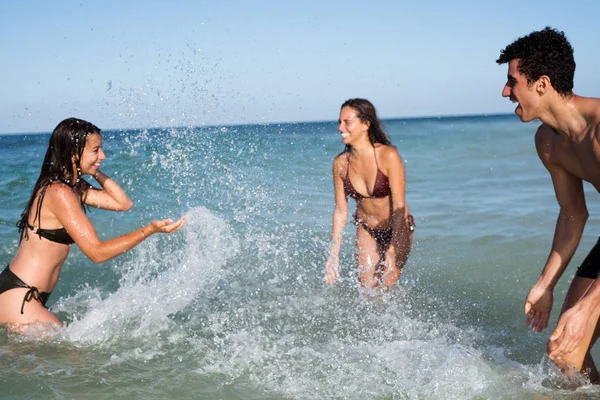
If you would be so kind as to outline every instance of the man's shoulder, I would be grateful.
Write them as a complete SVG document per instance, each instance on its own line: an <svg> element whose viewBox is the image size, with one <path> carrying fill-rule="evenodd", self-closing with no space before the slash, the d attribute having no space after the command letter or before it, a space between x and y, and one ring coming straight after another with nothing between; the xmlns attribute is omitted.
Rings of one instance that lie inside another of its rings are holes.
<svg viewBox="0 0 600 400"><path fill-rule="evenodd" d="M549 125L548 124L542 123L537 129L535 137L536 145L539 145L540 143L541 142L554 140L558 135L557 131Z"/></svg>
<svg viewBox="0 0 600 400"><path fill-rule="evenodd" d="M576 98L578 103L586 109L586 111L591 112L600 113L600 98L595 97L591 97L577 96L576 94L575 98Z"/></svg>
<svg viewBox="0 0 600 400"><path fill-rule="evenodd" d="M579 101L581 105L579 107L588 120L592 124L597 128L600 126L600 98L583 97L579 97Z"/></svg>
<svg viewBox="0 0 600 400"><path fill-rule="evenodd" d="M543 122L538 128L535 137L535 144L538 155L543 163L547 166L551 159L552 154L555 147L554 144L558 136L558 134L553 128Z"/></svg>

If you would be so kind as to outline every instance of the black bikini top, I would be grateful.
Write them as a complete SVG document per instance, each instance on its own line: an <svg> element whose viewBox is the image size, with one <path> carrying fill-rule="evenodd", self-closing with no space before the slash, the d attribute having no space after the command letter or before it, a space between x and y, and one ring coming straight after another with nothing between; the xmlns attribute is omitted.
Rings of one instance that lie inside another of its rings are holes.
<svg viewBox="0 0 600 400"><path fill-rule="evenodd" d="M73 239L70 236L64 227L59 229L45 229L37 228L33 226L28 224L28 228L32 230L36 234L50 241L62 244L66 244L69 245L74 243Z"/></svg>
<svg viewBox="0 0 600 400"><path fill-rule="evenodd" d="M40 236L50 241L62 244L70 245L75 243L68 233L64 227L59 229L44 229L27 224L27 227ZM75 183L68 181L60 177L50 180L50 184L54 181L58 181L63 183L75 189L79 186L84 190L92 186L82 179L78 179ZM84 211L86 210L82 202L82 207Z"/></svg>
<svg viewBox="0 0 600 400"><path fill-rule="evenodd" d="M59 229L44 229L40 228L27 224L27 227L40 236L50 241L62 244L70 245L75 243L68 233L64 227ZM59 181L71 187L71 188L75 188L81 183L89 187L90 185L82 179L78 179L74 184L60 177L59 178L55 178L55 180ZM86 209L82 205L82 208Z"/></svg>

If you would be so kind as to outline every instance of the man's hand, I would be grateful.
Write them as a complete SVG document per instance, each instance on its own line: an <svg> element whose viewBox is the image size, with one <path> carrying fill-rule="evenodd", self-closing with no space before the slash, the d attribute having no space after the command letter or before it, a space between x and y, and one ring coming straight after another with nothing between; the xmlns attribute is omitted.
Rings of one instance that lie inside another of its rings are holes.
<svg viewBox="0 0 600 400"><path fill-rule="evenodd" d="M555 342L556 346L549 355L552 360L559 359L570 353L577 348L584 336L587 330L587 325L591 314L586 312L576 305L563 313L559 320L556 328L550 338L550 342Z"/></svg>
<svg viewBox="0 0 600 400"><path fill-rule="evenodd" d="M547 327L553 302L553 290L541 288L536 285L530 291L525 302L525 313L527 316L526 325L531 327L532 331L540 332Z"/></svg>

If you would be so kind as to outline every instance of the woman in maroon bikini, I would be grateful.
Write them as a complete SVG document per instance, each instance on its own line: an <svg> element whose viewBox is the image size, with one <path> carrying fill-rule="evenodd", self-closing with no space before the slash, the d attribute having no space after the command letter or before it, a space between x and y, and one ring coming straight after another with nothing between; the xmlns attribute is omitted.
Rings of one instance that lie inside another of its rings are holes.
<svg viewBox="0 0 600 400"><path fill-rule="evenodd" d="M335 195L335 207L333 215L330 253L325 268L325 282L333 285L339 276L339 255L342 239L342 232L348 218L348 195L356 201L356 212L353 217L356 227L356 260L361 286L367 288L384 288L396 284L410 252L414 227L414 222L405 202L405 173L401 158L383 130L373 105L366 99L350 99L341 106L338 128L343 142L346 146L344 151L333 160L333 176Z"/></svg>
<svg viewBox="0 0 600 400"><path fill-rule="evenodd" d="M143 228L113 239L101 241L83 209L85 205L116 211L125 211L131 208L132 201L118 184L100 171L99 166L106 157L102 149L102 141L99 129L91 123L75 118L70 118L61 122L53 131L38 179L19 222L20 242L16 254L0 275L0 325L5 324L10 330L21 331L33 322L61 324L56 316L45 308L45 304L59 277L60 271L73 243L77 244L84 254L96 263L106 261L134 247L154 233L170 233L180 229L184 222L183 217L175 222L169 219L153 222ZM92 175L101 188L93 188L82 179L83 175Z"/></svg>

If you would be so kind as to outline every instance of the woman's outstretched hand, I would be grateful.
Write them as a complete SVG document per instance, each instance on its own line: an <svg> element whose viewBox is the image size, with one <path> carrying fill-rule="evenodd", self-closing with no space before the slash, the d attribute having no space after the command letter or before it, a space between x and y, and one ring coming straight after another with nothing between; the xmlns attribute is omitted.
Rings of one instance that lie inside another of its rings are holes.
<svg viewBox="0 0 600 400"><path fill-rule="evenodd" d="M186 219L183 215L180 219L175 222L171 219L157 220L152 222L152 226L156 233L172 233L182 228L185 225Z"/></svg>

